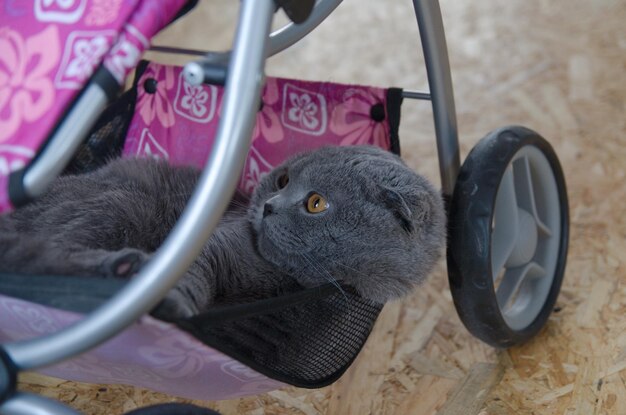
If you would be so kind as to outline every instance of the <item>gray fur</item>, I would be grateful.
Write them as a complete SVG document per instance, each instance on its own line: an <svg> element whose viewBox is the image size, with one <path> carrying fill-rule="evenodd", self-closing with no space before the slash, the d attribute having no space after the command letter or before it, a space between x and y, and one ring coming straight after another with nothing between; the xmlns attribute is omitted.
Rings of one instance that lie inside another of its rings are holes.
<svg viewBox="0 0 626 415"><path fill-rule="evenodd" d="M264 177L249 201L238 195L198 258L154 313L164 319L186 317L202 311L212 304L238 302L275 295L304 286L313 286L336 280L353 286L362 296L381 303L404 295L425 279L440 256L445 244L445 213L440 195L424 178L411 171L398 157L374 147L356 146L352 147L328 147L293 157ZM0 272L35 274L94 275L106 277L126 277L136 273L167 236L191 195L199 174L192 168L171 167L163 162L145 159L114 160L98 171L78 176L67 176L57 179L46 194L35 202L8 215L0 216ZM313 191L328 199L329 208L321 213L313 214L306 212L305 201ZM288 174L289 183L279 190L279 176ZM269 199L272 209L264 209Z"/></svg>

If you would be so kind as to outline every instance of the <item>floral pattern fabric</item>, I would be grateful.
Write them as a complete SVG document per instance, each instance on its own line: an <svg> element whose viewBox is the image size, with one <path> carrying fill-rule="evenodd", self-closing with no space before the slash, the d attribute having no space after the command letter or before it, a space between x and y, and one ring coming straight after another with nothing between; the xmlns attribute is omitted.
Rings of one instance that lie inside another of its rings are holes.
<svg viewBox="0 0 626 415"><path fill-rule="evenodd" d="M187 0L154 1L150 0L52 0L10 1L0 1L0 213L12 209L8 194L8 177L10 173L28 164L68 107L78 94L99 64L103 63L121 85L127 75L137 64L151 37L167 24Z"/></svg>
<svg viewBox="0 0 626 415"><path fill-rule="evenodd" d="M327 145L344 145L367 144L389 149L391 132L386 111L386 89L352 85L294 80L268 77L262 92L262 101L256 117L252 143L239 184L240 191L250 192L267 172L293 154ZM125 157L148 156L163 158L176 165L191 165L202 168L208 159L217 129L224 89L214 86L192 86L185 81L181 68L150 62L137 81L137 103L127 136L123 153ZM373 118L373 108L383 112Z"/></svg>

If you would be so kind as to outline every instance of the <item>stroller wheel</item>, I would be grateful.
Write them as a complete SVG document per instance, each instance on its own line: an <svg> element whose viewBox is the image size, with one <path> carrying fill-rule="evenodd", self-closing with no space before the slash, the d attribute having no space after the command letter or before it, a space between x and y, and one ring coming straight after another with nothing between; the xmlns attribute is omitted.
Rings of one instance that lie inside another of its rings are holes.
<svg viewBox="0 0 626 415"><path fill-rule="evenodd" d="M556 154L548 142L536 133L523 127L514 126L500 129L489 134L479 142L469 154L459 173L450 208L449 227L448 269L451 289L457 310L465 325L472 334L491 345L498 347L507 347L526 341L541 329L549 317L559 292L565 268L568 245L569 225L568 201L564 176Z"/></svg>

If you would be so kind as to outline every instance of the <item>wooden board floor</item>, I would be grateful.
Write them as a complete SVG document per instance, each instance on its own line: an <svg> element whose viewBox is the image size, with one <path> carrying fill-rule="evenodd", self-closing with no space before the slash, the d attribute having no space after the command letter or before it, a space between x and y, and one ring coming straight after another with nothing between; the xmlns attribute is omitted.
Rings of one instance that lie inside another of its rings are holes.
<svg viewBox="0 0 626 415"><path fill-rule="evenodd" d="M626 192L626 3L622 0L523 0L466 2L442 0L454 82L463 157L486 132L507 124L522 124L538 131L552 142L563 164L568 185L571 217L571 240L568 264L561 296L546 328L528 344L499 352L473 338L462 325L453 306L443 263L428 282L405 301L390 304L385 308L368 343L348 373L334 385L315 391L289 388L263 395L229 401L202 403L228 414L447 414L480 415L521 414L626 414ZM426 88L426 79L410 1L346 0L332 17L302 43L270 61L268 72L273 75L412 88ZM117 414L148 403L173 401L178 399L127 386L84 385L28 374L22 377L21 388L57 398L88 414ZM238 1L203 1L200 9L160 35L157 43L202 48L227 48ZM404 156L412 167L437 181L437 162L429 103L405 103L401 135Z"/></svg>

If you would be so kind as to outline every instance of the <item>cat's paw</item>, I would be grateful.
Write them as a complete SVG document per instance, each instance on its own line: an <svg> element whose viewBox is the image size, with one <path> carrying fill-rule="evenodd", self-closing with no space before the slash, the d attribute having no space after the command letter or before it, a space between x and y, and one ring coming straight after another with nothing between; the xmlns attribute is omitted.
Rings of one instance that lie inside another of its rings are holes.
<svg viewBox="0 0 626 415"><path fill-rule="evenodd" d="M151 313L156 318L166 321L174 321L191 317L199 313L191 299L185 297L179 290L175 289L170 290L163 299Z"/></svg>
<svg viewBox="0 0 626 415"><path fill-rule="evenodd" d="M101 265L105 275L111 277L123 278L130 277L139 272L142 266L147 262L150 257L150 255L140 250L132 248L125 248L107 256Z"/></svg>

